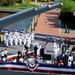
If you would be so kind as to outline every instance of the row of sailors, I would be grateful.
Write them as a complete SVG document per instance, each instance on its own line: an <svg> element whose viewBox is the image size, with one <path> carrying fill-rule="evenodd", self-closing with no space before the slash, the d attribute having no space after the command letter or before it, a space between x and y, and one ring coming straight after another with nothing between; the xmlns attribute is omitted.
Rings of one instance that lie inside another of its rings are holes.
<svg viewBox="0 0 75 75"><path fill-rule="evenodd" d="M32 40L33 42L34 38L34 34L35 34L33 30L30 34L29 32L27 33L20 32L14 31L16 32L8 32L10 33L6 32L5 31L4 38L4 42L6 46L9 46L10 43L10 46L16 45L20 44L18 45L22 45L22 42L25 46L26 42L29 48Z"/></svg>

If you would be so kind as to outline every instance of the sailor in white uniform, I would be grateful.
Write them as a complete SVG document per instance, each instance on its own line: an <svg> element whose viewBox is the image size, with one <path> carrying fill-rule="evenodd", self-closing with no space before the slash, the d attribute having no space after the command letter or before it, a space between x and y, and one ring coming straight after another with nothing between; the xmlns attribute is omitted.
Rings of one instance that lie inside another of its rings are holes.
<svg viewBox="0 0 75 75"><path fill-rule="evenodd" d="M17 37L19 35L16 29L14 33Z"/></svg>
<svg viewBox="0 0 75 75"><path fill-rule="evenodd" d="M31 34L28 32L25 34L28 36Z"/></svg>
<svg viewBox="0 0 75 75"><path fill-rule="evenodd" d="M13 39L12 34L9 34L9 43L11 47L13 44Z"/></svg>
<svg viewBox="0 0 75 75"><path fill-rule="evenodd" d="M10 41L10 45L13 46L13 37L11 35Z"/></svg>
<svg viewBox="0 0 75 75"><path fill-rule="evenodd" d="M18 34L17 30L15 30L14 35L14 41L15 45L18 45L18 40L19 32Z"/></svg>
<svg viewBox="0 0 75 75"><path fill-rule="evenodd" d="M6 45L6 36L8 36L8 32L6 31L3 37L4 42Z"/></svg>
<svg viewBox="0 0 75 75"><path fill-rule="evenodd" d="M27 41L27 46L30 47L31 41L31 37L29 35Z"/></svg>
<svg viewBox="0 0 75 75"><path fill-rule="evenodd" d="M17 45L18 45L18 39L16 35L14 35L14 44Z"/></svg>
<svg viewBox="0 0 75 75"><path fill-rule="evenodd" d="M8 34L7 30L5 33L6 37Z"/></svg>
<svg viewBox="0 0 75 75"><path fill-rule="evenodd" d="M6 43L6 35L4 33L3 38L5 45Z"/></svg>
<svg viewBox="0 0 75 75"><path fill-rule="evenodd" d="M22 45L22 34L21 36L20 34L19 38L18 42L19 40L19 45Z"/></svg>
<svg viewBox="0 0 75 75"><path fill-rule="evenodd" d="M6 42L5 44L8 48L9 44L9 36L6 36Z"/></svg>
<svg viewBox="0 0 75 75"><path fill-rule="evenodd" d="M60 48L59 43L57 38L54 43L54 58L57 59L57 57L60 53Z"/></svg>

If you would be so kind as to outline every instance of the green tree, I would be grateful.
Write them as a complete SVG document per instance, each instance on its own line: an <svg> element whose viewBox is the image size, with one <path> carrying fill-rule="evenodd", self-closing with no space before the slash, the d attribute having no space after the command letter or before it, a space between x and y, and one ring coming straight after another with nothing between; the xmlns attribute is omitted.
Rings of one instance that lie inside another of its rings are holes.
<svg viewBox="0 0 75 75"><path fill-rule="evenodd" d="M30 6L31 0L25 0L25 4L26 6Z"/></svg>
<svg viewBox="0 0 75 75"><path fill-rule="evenodd" d="M7 0L3 0L3 5L8 5L8 4Z"/></svg>
<svg viewBox="0 0 75 75"><path fill-rule="evenodd" d="M64 11L69 12L74 12L75 10L75 1L73 0L62 0L63 6L61 7L61 11L63 11L66 12Z"/></svg>
<svg viewBox="0 0 75 75"><path fill-rule="evenodd" d="M75 16L73 14L75 11L75 1L73 0L62 0L63 6L62 5L61 10L59 18L63 24L69 26L67 27L75 28Z"/></svg>
<svg viewBox="0 0 75 75"><path fill-rule="evenodd" d="M50 2L50 0L46 0L49 2Z"/></svg>
<svg viewBox="0 0 75 75"><path fill-rule="evenodd" d="M30 4L31 0L26 0L26 4Z"/></svg>
<svg viewBox="0 0 75 75"><path fill-rule="evenodd" d="M22 0L18 0L19 3L22 3Z"/></svg>
<svg viewBox="0 0 75 75"><path fill-rule="evenodd" d="M0 5L3 5L3 0L0 0Z"/></svg>
<svg viewBox="0 0 75 75"><path fill-rule="evenodd" d="M15 3L19 1L17 0L0 0L0 4L2 5L11 6L15 4Z"/></svg>

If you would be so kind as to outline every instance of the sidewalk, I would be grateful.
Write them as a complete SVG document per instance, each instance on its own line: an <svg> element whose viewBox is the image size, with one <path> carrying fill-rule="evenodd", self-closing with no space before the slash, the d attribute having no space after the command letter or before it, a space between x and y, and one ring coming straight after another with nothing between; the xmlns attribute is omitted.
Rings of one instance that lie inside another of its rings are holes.
<svg viewBox="0 0 75 75"><path fill-rule="evenodd" d="M67 37L74 38L75 36L74 34L68 33L70 34L60 33L62 32L60 27L59 26L59 18L58 20L59 11L56 9L58 8L51 10L41 14L38 19L37 25L36 25L35 29L35 33L44 34L58 36ZM46 24L45 21L47 18L48 22Z"/></svg>

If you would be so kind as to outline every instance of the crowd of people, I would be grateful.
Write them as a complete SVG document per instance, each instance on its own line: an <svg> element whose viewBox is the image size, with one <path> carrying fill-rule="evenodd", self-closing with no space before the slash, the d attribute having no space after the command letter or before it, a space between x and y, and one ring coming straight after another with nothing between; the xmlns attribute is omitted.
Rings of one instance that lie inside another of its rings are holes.
<svg viewBox="0 0 75 75"><path fill-rule="evenodd" d="M27 44L29 48L31 43L34 39L35 32L34 31L30 32L24 32L26 31L18 32L16 29L15 31L11 31L11 32L6 31L4 35L3 34L3 38L5 46L9 47L7 46L11 45L10 46L16 45L20 45L25 44L23 45Z"/></svg>
<svg viewBox="0 0 75 75"><path fill-rule="evenodd" d="M28 47L26 43L23 49L24 50L19 50L17 54L18 54L18 56L17 61L20 62L30 63L34 63L34 61L38 63L43 63L43 58L42 60L43 54L45 54L46 51L44 50L46 50L43 46L43 44L39 44L39 46L35 45L34 48L34 54L30 56L28 53L29 49L28 51ZM12 60L15 61L15 60L16 59ZM41 46L41 47L40 48L40 46ZM38 57L39 57L39 58L38 59Z"/></svg>
<svg viewBox="0 0 75 75"><path fill-rule="evenodd" d="M12 45L11 46L15 45L19 45L24 44L24 46L23 50L19 50L17 54L18 54L18 58L17 59L13 57L12 61L15 62L25 62L23 61L28 60L28 62L32 62L34 60L39 63L43 63L44 59L43 61L43 54L46 54L46 47L41 44L39 44L39 48L36 44L34 47L34 56L29 56L28 53L31 42L32 41L34 40L34 33L35 35L34 31L26 33L24 32L20 32L14 31L16 32L8 32L10 33L6 32L5 31L4 37L4 41L6 46ZM75 45L73 45L72 49L70 49L70 45L66 42L65 41L61 42L60 39L56 38L54 41L54 57L53 64L59 66L75 66ZM1 50L0 54L1 58L1 59L3 62L6 61L8 60L6 60L8 51L5 49L6 50ZM38 58L39 55L39 60Z"/></svg>
<svg viewBox="0 0 75 75"><path fill-rule="evenodd" d="M75 46L74 44L71 50L70 47L69 43L68 43L64 41L65 42L60 42L60 40L59 39L55 39L54 44L54 64L60 66L75 66Z"/></svg>
<svg viewBox="0 0 75 75"><path fill-rule="evenodd" d="M17 53L18 57L17 58L15 57L12 58L11 62L17 63L15 62L29 63L27 62L32 63L33 63L33 61L37 62L38 63L43 63L42 55L43 55L45 50L43 49L45 49L42 44L39 44L39 46L35 45L34 48L34 55L30 55L28 54L29 50L29 48L27 44L25 44L23 48L24 49L19 50ZM1 49L0 56L0 62L9 62L9 60L7 58L8 54L8 50L6 49L2 50ZM38 59L38 57L39 57L39 58Z"/></svg>
<svg viewBox="0 0 75 75"><path fill-rule="evenodd" d="M36 44L34 47L34 55L30 56L28 53L28 49L27 45L25 45L23 50L22 51L18 51L17 55L18 53L18 57L16 61L16 62L20 62L28 64L29 63L33 63L31 64L36 63L43 63L43 60L41 54L38 59L38 55L36 51L37 50L39 49L38 46L35 50ZM44 47L39 48L42 49ZM14 58L13 63L15 60ZM42 50L40 50L40 51L41 51Z"/></svg>
<svg viewBox="0 0 75 75"><path fill-rule="evenodd" d="M15 58L14 57L12 58L12 62L23 62L27 60L31 62L31 59L34 59L35 61L38 61L39 63L42 62L43 60L42 60L42 56L43 56L44 52L46 53L46 49L42 46L42 44L39 44L39 46L36 45L34 46L34 57L33 56L30 56L28 55L28 52L30 48L30 45L32 41L34 40L35 32L33 31L32 32L25 32L25 31L21 31L21 32L18 31L16 29L15 31L10 31L10 32L7 31L4 33L4 35L3 35L3 41L4 41L5 46L9 47L7 46L22 45L23 44L24 46L22 50L20 50L17 53L18 54L18 58L17 59ZM0 59L1 60L1 62L8 62L8 60L7 60L7 55L9 55L7 54L8 53L7 49L4 50L1 50L0 55L1 56L0 58L2 58ZM40 58L39 59L37 58L37 56L40 56ZM42 52L40 53L40 52ZM45 49L45 50L44 49ZM38 59L38 60L37 60Z"/></svg>

